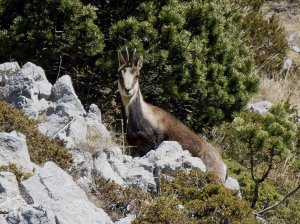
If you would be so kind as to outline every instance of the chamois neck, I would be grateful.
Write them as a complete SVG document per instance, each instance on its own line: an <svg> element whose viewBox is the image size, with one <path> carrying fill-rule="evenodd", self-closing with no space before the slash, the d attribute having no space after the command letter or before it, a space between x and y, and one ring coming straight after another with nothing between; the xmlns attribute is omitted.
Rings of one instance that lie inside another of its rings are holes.
<svg viewBox="0 0 300 224"><path fill-rule="evenodd" d="M141 105L140 106L142 106L142 104L146 104L145 103L144 101L140 90L139 87L138 88L134 95L132 96L125 96L121 94L121 97L123 105L125 109L126 117L129 118L129 107L132 103L138 99Z"/></svg>

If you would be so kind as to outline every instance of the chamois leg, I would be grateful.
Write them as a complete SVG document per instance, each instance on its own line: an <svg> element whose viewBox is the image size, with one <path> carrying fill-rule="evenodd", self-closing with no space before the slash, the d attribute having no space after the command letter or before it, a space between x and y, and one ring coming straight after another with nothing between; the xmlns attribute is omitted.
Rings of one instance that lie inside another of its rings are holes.
<svg viewBox="0 0 300 224"><path fill-rule="evenodd" d="M146 146L147 144L147 148L151 149L149 151L153 149L156 149L157 147L157 142L154 134L153 131L151 133L147 132L140 131L139 130L138 135L145 143Z"/></svg>

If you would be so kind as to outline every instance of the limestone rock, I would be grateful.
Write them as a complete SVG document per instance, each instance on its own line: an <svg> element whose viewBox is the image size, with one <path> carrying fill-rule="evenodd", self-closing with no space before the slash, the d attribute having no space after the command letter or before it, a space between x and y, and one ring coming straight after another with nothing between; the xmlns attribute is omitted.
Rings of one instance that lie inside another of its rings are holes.
<svg viewBox="0 0 300 224"><path fill-rule="evenodd" d="M111 219L108 216L102 209L98 208L92 203L88 199L84 191L80 187L76 185L71 176L64 171L52 162L46 162L43 168L38 168L34 176L22 182L25 190L32 199L33 201L33 206L42 208L55 218L55 223L71 224L75 223L80 224L87 224L85 223L94 224L105 224L112 223Z"/></svg>
<svg viewBox="0 0 300 224"><path fill-rule="evenodd" d="M43 69L40 67L35 65L35 64L28 62L23 66L21 71L23 75L30 77L34 80L34 89L33 87L34 94L38 96L38 99L44 98L47 99L50 95L52 86L47 79Z"/></svg>
<svg viewBox="0 0 300 224"><path fill-rule="evenodd" d="M192 157L188 151L182 149L181 145L178 143L174 141L164 141L156 150L152 150L144 156L148 159L150 163L155 164L162 172L167 173L177 170L183 167L188 168L193 168L197 167L198 168L204 172L206 171L206 168L204 164L200 159L196 157Z"/></svg>
<svg viewBox="0 0 300 224"><path fill-rule="evenodd" d="M246 108L252 111L256 112L260 114L263 114L267 112L268 110L272 105L272 103L268 101L258 101L260 102L252 103L248 103Z"/></svg>
<svg viewBox="0 0 300 224"><path fill-rule="evenodd" d="M22 206L26 205L25 201L24 201L19 192L18 184L16 178L14 174L9 172L0 172L0 208L1 214L7 214L12 210L17 209L21 206Z"/></svg>
<svg viewBox="0 0 300 224"><path fill-rule="evenodd" d="M91 153L84 149L76 149L78 150L73 150L71 151L73 159L72 171L72 175L75 179L76 183L83 189L87 192L89 192L92 190L93 186L92 170L93 168L93 159Z"/></svg>
<svg viewBox="0 0 300 224"><path fill-rule="evenodd" d="M99 150L103 150L109 148L113 146L112 139L111 135L110 134L106 128L101 122L101 113L99 109L96 105L92 104L89 109L89 111L85 119L87 130L86 136L87 146L90 152L95 152Z"/></svg>
<svg viewBox="0 0 300 224"><path fill-rule="evenodd" d="M66 75L60 77L53 86L51 92L50 100L53 102L57 103L57 104L62 102L64 103L68 103L73 110L75 111L79 111L83 114L85 114L86 113L80 101L73 88L72 83L70 76Z"/></svg>
<svg viewBox="0 0 300 224"><path fill-rule="evenodd" d="M25 75L20 71L14 75L10 76L7 80L4 81L3 85L4 86L0 88L0 91L2 96L1 98L6 100L8 103L12 104L17 107L17 108L22 109L29 106L34 99L33 86L33 82L32 78Z"/></svg>
<svg viewBox="0 0 300 224"><path fill-rule="evenodd" d="M0 83L5 80L10 76L14 74L21 69L20 68L20 67L18 63L16 62L5 62L7 63L0 64Z"/></svg>
<svg viewBox="0 0 300 224"><path fill-rule="evenodd" d="M100 176L107 180L109 179L119 184L139 188L145 191L154 192L156 191L156 184L154 178L154 170L157 169L163 173L167 173L184 168L191 169L196 167L204 171L206 170L205 166L199 158L192 157L188 151L184 151L180 145L176 142L163 142L156 150L152 150L142 157L137 157L133 158L130 156L122 154L121 149L117 147L114 147L99 153L95 158L94 163L94 168L96 175Z"/></svg>
<svg viewBox="0 0 300 224"><path fill-rule="evenodd" d="M30 160L30 156L27 148L25 136L22 134L14 131L10 133L8 133L0 132L0 166L4 166L10 164L8 163L13 163L21 167L24 171L28 172L32 172L32 171L34 167L33 163Z"/></svg>
<svg viewBox="0 0 300 224"><path fill-rule="evenodd" d="M46 211L38 208L34 208L26 204L20 193L17 181L15 175L9 172L1 172L0 175L0 223L3 224L17 224L15 223L26 224L30 223L34 224L43 223L47 224L54 223L55 220L50 221Z"/></svg>

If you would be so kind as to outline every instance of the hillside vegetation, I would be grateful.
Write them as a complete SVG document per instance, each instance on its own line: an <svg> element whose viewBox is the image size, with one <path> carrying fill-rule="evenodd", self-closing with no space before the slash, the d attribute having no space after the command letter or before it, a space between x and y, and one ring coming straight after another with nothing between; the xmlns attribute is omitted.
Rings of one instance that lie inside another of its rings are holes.
<svg viewBox="0 0 300 224"><path fill-rule="evenodd" d="M127 189L97 178L95 197L106 210L117 218L125 216L128 206L134 205L135 223L257 223L256 217L261 217L269 223L300 223L300 192L295 192L277 207L263 213L258 212L281 200L291 191L299 186L300 168L300 132L298 111L300 110L299 54L294 53L290 39L290 31L298 29L287 23L288 16L273 12L281 12L282 6L287 11L300 6L298 1L230 0L159 0L145 1L52 0L34 1L0 0L0 62L17 61L21 64L31 61L44 68L49 80L53 82L66 73L72 77L76 93L85 106L95 102L103 113L103 119L110 129L120 135L121 102L117 93L117 51L124 51L125 47L137 49L138 54L144 56L145 62L141 75L141 88L146 101L169 111L189 125L198 133L204 135L222 150L230 174L240 181L242 199L238 199L235 193L220 186L209 176L194 170L190 174L174 173L172 182L164 178L160 195L145 194L135 189ZM51 160L67 171L72 163L72 157L59 141L49 139L38 132L34 122L30 120L20 111L1 101L0 106L0 131L9 132L15 130L25 134L32 162L40 165ZM245 109L247 102L269 100L274 104L267 113L261 114ZM293 64L286 68L282 67L288 56L293 58ZM11 166L5 170L19 170ZM145 200L135 201L140 196ZM294 16L300 11L293 10Z"/></svg>

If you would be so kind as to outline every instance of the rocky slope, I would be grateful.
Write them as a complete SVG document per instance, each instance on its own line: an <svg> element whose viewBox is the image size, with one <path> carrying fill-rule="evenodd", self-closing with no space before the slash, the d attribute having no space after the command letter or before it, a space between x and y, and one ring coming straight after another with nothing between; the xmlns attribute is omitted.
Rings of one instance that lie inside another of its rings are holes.
<svg viewBox="0 0 300 224"><path fill-rule="evenodd" d="M43 69L31 63L26 63L21 69L16 62L0 64L0 99L6 101L22 111L32 119L36 121L39 131L51 138L58 138L64 141L73 157L73 165L71 170L64 171L51 161L47 162L41 167L31 161L27 147L25 133L18 133L14 131L10 133L0 132L0 167L15 164L24 172L29 173L30 178L18 181L15 174L6 171L0 172L0 223L58 223L63 224L72 223L113 223L110 217L100 208L90 201L88 195L94 188L93 176L98 176L124 186L140 188L144 191L157 192L157 181L160 172L167 173L180 169L190 170L196 166L205 172L205 166L199 158L192 157L187 151L183 151L180 145L176 142L163 142L156 151L151 151L143 157L133 157L123 154L121 149L112 141L111 136L101 121L101 113L98 107L94 104L86 111L74 91L70 77L65 75L58 79L53 86L47 80ZM226 186L233 189L239 189L237 181L229 177ZM129 223L134 216L129 216L117 223Z"/></svg>

